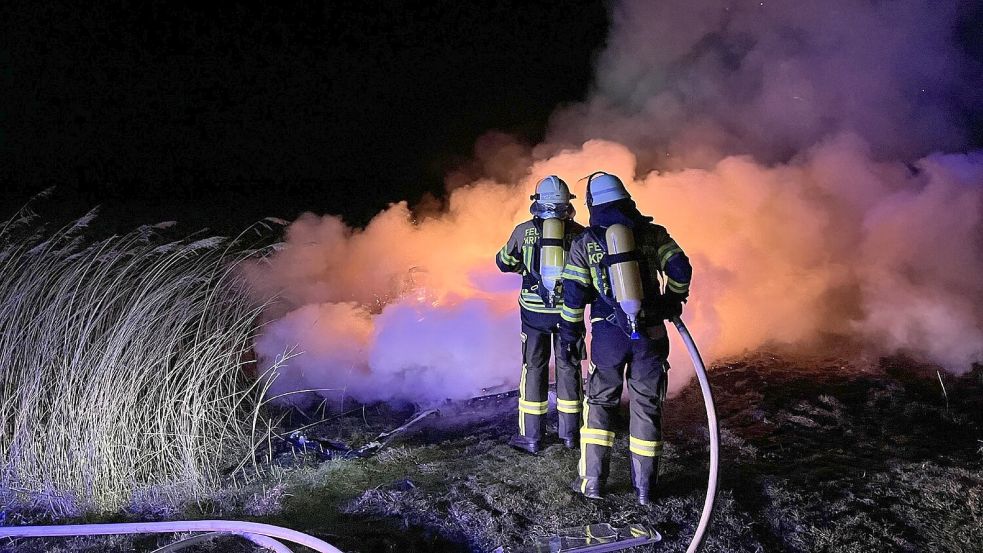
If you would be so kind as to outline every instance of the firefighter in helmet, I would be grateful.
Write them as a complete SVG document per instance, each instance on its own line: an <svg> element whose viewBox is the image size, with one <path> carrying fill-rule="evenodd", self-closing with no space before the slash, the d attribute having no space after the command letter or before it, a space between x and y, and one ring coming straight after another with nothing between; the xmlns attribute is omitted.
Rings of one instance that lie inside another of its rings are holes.
<svg viewBox="0 0 983 553"><path fill-rule="evenodd" d="M566 256L574 237L583 231L583 227L574 221L575 210L570 201L572 196L566 183L553 174L538 182L531 207L532 219L517 226L497 256L496 263L501 271L518 273L523 276L519 299L521 326L522 366L520 378L518 416L518 432L509 442L510 446L535 454L542 446L544 437L543 422L548 406L548 383L551 348L556 355L557 409L559 413L558 435L565 445L572 449L578 446L578 434L583 394L583 381L579 363L568 363L569 356L560 356L558 328L563 297L560 284Z"/></svg>
<svg viewBox="0 0 983 553"><path fill-rule="evenodd" d="M614 442L612 420L618 410L625 378L630 395L629 445L632 480L640 504L650 504L657 483L659 459L662 449L661 411L667 384L669 343L664 321L680 314L688 295L692 271L688 258L664 228L639 212L620 179L608 173L598 172L588 177L586 202L590 213L588 228L573 242L563 274L564 303L560 322L561 354L568 357L567 363L578 363L582 358L585 329L584 314L586 305L590 303L591 346L589 371L581 432L581 452L577 478L572 485L573 490L589 498L602 497L609 468L610 452Z"/></svg>

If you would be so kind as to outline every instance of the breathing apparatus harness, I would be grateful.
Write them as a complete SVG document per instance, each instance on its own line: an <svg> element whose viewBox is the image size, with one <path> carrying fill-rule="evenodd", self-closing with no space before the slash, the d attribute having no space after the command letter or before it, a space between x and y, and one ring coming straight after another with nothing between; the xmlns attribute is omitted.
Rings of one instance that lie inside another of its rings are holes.
<svg viewBox="0 0 983 553"><path fill-rule="evenodd" d="M604 254L598 264L601 269L600 273L604 276L603 284L597 295L612 309L612 313L603 319L622 330L630 339L639 339L641 334L647 334L646 315L645 311L640 312L637 323L637 333L633 333L627 317L614 296L614 291L611 285L609 274L610 267L615 264L630 261L641 261L641 256L637 248L628 252L614 253L609 253L605 236L598 236L599 229L595 227L589 227L585 230L599 246ZM640 226L632 230L637 236L644 227Z"/></svg>
<svg viewBox="0 0 983 553"><path fill-rule="evenodd" d="M543 274L538 270L541 260L544 247L557 247L567 250L566 229L565 222L572 219L576 213L575 207L569 202L543 202L543 195L538 192L531 195L529 199L533 201L530 207L530 212L534 217L534 224L537 228L537 237L533 247L534 254L532 266L526 268L536 281L534 285L530 287L530 291L535 292L543 300L545 305L552 307L556 306L562 294L562 287L558 284L551 291L544 284ZM549 238L545 237L545 222L549 219L557 219L564 222L563 229L559 238L553 237ZM573 199L577 197L570 194L568 199Z"/></svg>
<svg viewBox="0 0 983 553"><path fill-rule="evenodd" d="M537 238L533 245L533 255L531 267L526 267L527 272L535 279L536 283L530 286L529 290L537 294L543 300L545 305L552 307L556 305L562 296L562 287L558 284L551 293L544 284L543 278L541 274L537 269L541 257L542 247L547 246L553 246L565 248L566 237L562 238L544 238L542 224L537 227Z"/></svg>

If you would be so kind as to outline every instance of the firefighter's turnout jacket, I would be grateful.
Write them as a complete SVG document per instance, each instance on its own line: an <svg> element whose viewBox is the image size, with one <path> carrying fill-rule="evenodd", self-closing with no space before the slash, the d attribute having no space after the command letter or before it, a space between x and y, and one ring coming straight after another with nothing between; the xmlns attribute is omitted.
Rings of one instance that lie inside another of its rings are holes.
<svg viewBox="0 0 983 553"><path fill-rule="evenodd" d="M522 274L522 285L518 299L521 321L522 368L520 377L519 422L519 435L534 441L542 440L543 417L547 413L550 348L553 341L553 352L560 351L557 331L562 307L562 292L551 298L544 286L538 271L542 236L542 219L536 217L516 227L495 259L500 271ZM559 414L559 434L561 438L573 438L578 430L583 394L580 367L571 365L561 356L556 356L557 404ZM571 220L565 220L563 247L568 250L575 237L584 230L583 226Z"/></svg>
<svg viewBox="0 0 983 553"><path fill-rule="evenodd" d="M663 227L640 215L631 201L597 207L591 214L591 226L573 242L563 274L564 304L561 309L561 333L566 344L582 337L585 331L585 307L590 304L591 341L590 366L581 434L581 457L578 470L582 491L587 485L604 484L615 435L610 428L621 398L624 374L630 391L630 429L629 444L633 481L636 488L648 492L657 483L658 459L662 449L661 411L666 389L669 345L664 322L668 306L685 300L688 294L692 270L684 252ZM605 263L606 251L605 228L616 223L624 224L633 230L644 295L643 306L638 327L645 330L640 340L630 340L626 315L614 299L608 268ZM661 292L660 277L664 279L665 293Z"/></svg>

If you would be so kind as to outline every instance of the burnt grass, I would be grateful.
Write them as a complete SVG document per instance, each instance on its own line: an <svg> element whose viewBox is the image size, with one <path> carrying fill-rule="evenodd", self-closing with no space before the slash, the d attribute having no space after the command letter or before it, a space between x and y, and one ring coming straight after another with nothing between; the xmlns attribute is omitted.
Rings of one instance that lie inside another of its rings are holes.
<svg viewBox="0 0 983 553"><path fill-rule="evenodd" d="M983 552L983 369L958 378L901 356L857 360L758 353L714 365L710 375L721 425L722 455L719 496L706 551ZM346 551L370 552L457 551L524 551L532 541L563 528L606 522L618 526L641 524L656 528L665 538L653 551L685 551L702 507L706 483L708 449L702 400L695 381L665 404L664 425L667 444L662 462L659 501L645 509L636 505L629 485L626 420L618 429L608 496L597 502L577 497L566 487L575 475L578 453L553 442L536 457L510 449L505 442L514 430L516 397L506 394L441 406L441 414L427 418L371 458L321 461L311 453L284 452L275 459L269 475L243 507L230 508L199 501L183 516L237 518L286 526L320 537ZM359 445L411 418L414 407L368 406L308 429L307 436ZM150 538L136 541L76 542L68 550L149 551L169 540ZM250 551L237 541L222 539L198 551ZM22 550L9 543L5 550Z"/></svg>

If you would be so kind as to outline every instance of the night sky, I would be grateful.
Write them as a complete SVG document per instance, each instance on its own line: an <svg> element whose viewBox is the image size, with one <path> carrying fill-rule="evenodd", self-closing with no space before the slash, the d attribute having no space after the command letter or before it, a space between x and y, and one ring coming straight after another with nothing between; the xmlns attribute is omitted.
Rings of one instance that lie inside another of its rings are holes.
<svg viewBox="0 0 983 553"><path fill-rule="evenodd" d="M594 57L603 46L608 25L606 5L597 1L528 3L522 1L422 3L268 3L258 8L228 2L220 8L155 1L60 4L38 0L0 6L0 182L7 214L38 190L56 185L56 195L43 209L48 217L73 217L100 203L104 224L117 229L176 218L188 232L204 226L230 233L268 215L291 219L303 211L341 214L352 224L363 224L390 202L406 199L413 203L425 193L440 195L446 174L470 159L476 139L490 130L506 131L532 144L542 138L549 115L559 105L584 99L590 86Z"/></svg>

